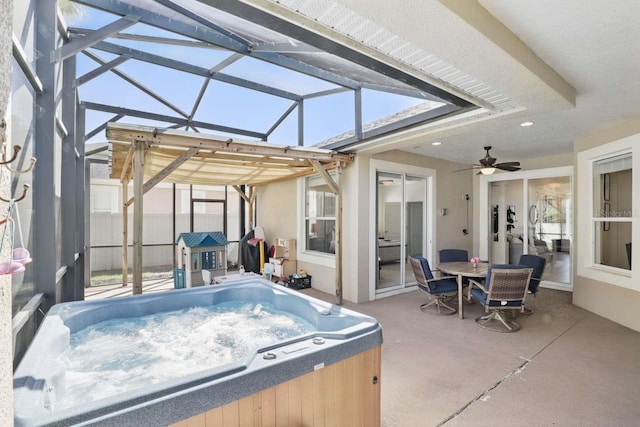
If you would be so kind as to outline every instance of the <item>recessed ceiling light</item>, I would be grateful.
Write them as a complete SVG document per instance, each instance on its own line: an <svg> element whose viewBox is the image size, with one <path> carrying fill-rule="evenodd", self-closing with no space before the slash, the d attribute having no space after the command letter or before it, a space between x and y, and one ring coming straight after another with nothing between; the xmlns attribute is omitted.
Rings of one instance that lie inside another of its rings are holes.
<svg viewBox="0 0 640 427"><path fill-rule="evenodd" d="M528 127L533 125L535 123L532 121L528 121L521 123L520 126L524 127Z"/></svg>
<svg viewBox="0 0 640 427"><path fill-rule="evenodd" d="M432 142L433 147L434 146L438 146L441 145L441 142L437 141L436 142Z"/></svg>

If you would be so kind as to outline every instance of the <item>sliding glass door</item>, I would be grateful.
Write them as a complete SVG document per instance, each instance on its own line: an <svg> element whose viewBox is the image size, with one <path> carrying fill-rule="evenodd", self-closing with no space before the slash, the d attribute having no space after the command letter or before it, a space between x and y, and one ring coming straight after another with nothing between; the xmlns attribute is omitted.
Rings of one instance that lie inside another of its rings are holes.
<svg viewBox="0 0 640 427"><path fill-rule="evenodd" d="M480 256L489 259L494 263L517 263L522 254L533 254L545 258L546 262L542 286L565 290L571 290L572 255L574 250L572 242L573 218L572 167L553 168L500 174L481 177L480 194L479 228Z"/></svg>
<svg viewBox="0 0 640 427"><path fill-rule="evenodd" d="M376 293L382 293L405 288L410 283L416 284L408 259L408 255L422 255L426 252L427 194L427 178L400 173L377 171L376 176L376 235L377 239L376 250Z"/></svg>

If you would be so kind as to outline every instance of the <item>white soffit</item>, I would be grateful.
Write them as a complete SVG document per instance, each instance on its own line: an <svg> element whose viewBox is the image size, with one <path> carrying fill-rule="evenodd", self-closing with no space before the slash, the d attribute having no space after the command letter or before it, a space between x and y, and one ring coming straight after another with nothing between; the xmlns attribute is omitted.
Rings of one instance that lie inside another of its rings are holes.
<svg viewBox="0 0 640 427"><path fill-rule="evenodd" d="M575 89L544 62L514 34L475 0L461 2L453 0L394 1L356 0L248 0L248 2L282 16L284 7L298 21L320 33L366 53L438 86L491 111L504 112L509 110L570 108L575 106ZM535 89L537 96L531 97L531 89ZM307 21L299 21L302 16Z"/></svg>
<svg viewBox="0 0 640 427"><path fill-rule="evenodd" d="M344 5L345 1L323 0L250 0L246 2L269 11L283 18L293 20L300 23L302 17L307 18L303 24L326 37L340 42L400 69L488 110L497 111L511 110L519 107L508 96L486 83L439 58L431 54L416 44L404 38L395 31L358 13ZM366 7L372 8L372 4L368 2Z"/></svg>

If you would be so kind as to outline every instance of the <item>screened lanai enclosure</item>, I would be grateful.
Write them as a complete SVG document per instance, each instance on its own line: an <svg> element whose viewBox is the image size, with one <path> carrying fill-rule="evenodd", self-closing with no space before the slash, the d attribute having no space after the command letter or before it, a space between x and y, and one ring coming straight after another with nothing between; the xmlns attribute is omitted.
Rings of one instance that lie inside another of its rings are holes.
<svg viewBox="0 0 640 427"><path fill-rule="evenodd" d="M461 74L470 96L450 94L446 83L438 79L438 61L414 45L335 2L300 1L122 0L9 1L13 14L5 14L8 62L11 66L11 114L5 114L7 136L3 158L11 164L2 177L4 197L21 220L10 245L29 249L32 261L4 278L11 282L14 362L18 362L43 314L57 302L81 300L94 272L134 268L133 280L140 280L142 270L175 266L175 237L182 232L212 228L224 230L233 244L249 231L261 213L252 210L256 186L311 174L328 177L326 170L346 166L358 148L375 143L376 138L482 107L494 108L472 96L481 86ZM191 141L207 141L203 146L155 143L161 138L182 133ZM107 137L106 130L145 129L145 138ZM145 208L135 216L135 194L144 194ZM136 184L134 161L148 165ZM136 220L146 223L143 231L136 231ZM201 170L208 174L198 174L198 165L213 164ZM330 189L337 192L339 188L329 180ZM19 146L13 159L11 145ZM253 153L238 149L252 147Z"/></svg>

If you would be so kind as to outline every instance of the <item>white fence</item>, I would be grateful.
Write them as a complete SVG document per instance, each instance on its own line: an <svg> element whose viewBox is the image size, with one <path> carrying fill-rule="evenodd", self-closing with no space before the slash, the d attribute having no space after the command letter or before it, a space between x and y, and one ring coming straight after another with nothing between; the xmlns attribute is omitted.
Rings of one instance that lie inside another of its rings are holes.
<svg viewBox="0 0 640 427"><path fill-rule="evenodd" d="M190 221L189 214L176 214L176 235L172 236L172 214L144 214L143 221L143 245L165 245L163 246L143 246L143 268L173 266L173 245L180 233L189 231ZM113 270L122 268L122 242L123 236L122 213L104 213L98 212L91 214L91 271ZM195 224L207 224L212 228L204 231L223 231L223 215L204 214L200 215L196 214L194 220ZM133 215L129 213L128 232L129 245L133 244ZM130 245L128 264L132 267L133 255Z"/></svg>

